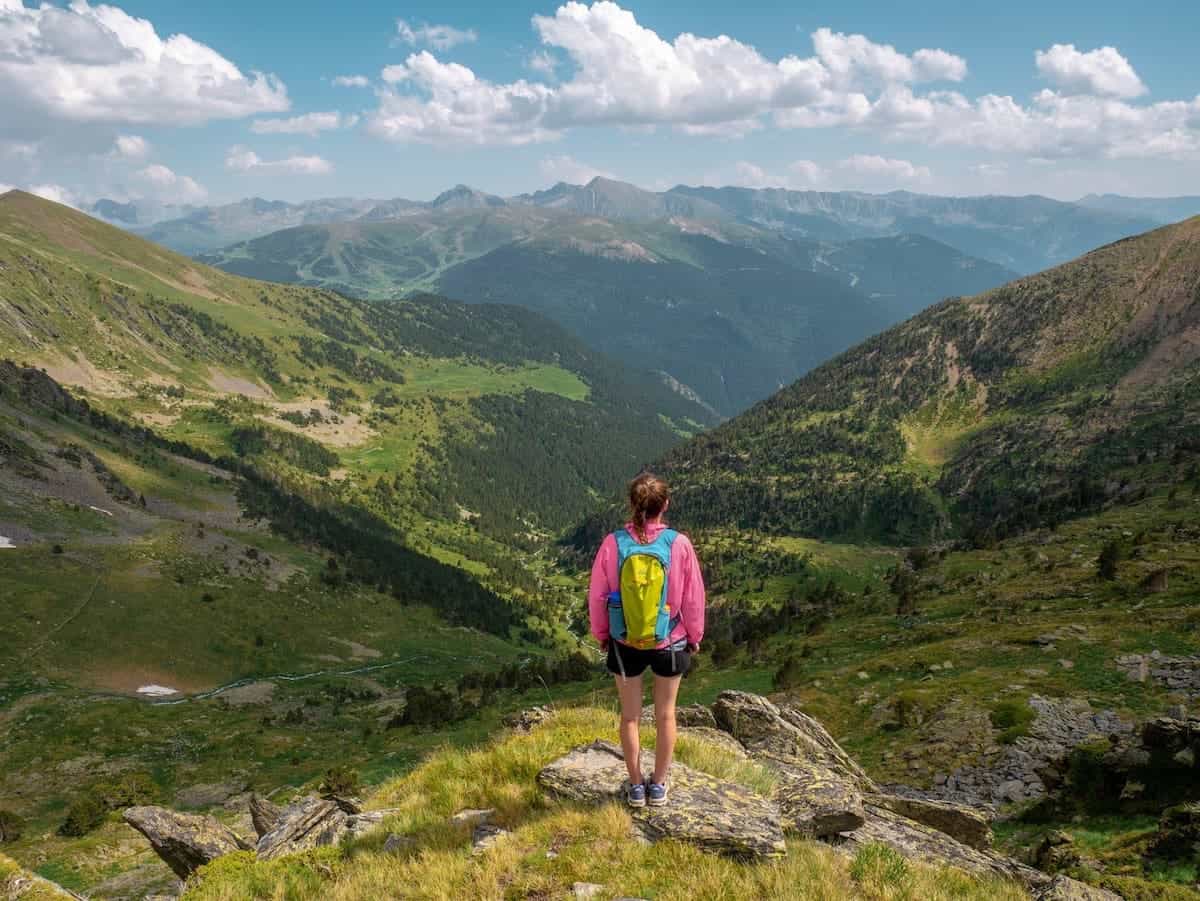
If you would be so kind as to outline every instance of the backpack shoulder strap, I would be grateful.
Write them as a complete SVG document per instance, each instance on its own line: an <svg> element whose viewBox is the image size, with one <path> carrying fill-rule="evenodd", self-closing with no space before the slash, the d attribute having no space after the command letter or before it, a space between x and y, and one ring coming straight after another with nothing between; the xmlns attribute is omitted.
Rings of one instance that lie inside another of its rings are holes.
<svg viewBox="0 0 1200 901"><path fill-rule="evenodd" d="M633 537L627 530L622 528L613 533L616 542L618 553L618 569L620 569L636 544Z"/></svg>

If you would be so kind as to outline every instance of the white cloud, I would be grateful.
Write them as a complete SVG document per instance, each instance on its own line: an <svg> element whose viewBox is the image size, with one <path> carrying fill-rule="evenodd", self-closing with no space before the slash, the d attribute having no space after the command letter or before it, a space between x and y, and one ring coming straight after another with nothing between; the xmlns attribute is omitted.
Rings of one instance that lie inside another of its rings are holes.
<svg viewBox="0 0 1200 901"><path fill-rule="evenodd" d="M960 81L966 76L967 64L962 58L941 49L920 49L911 58L889 45L880 45L861 35L848 35L833 32L827 28L820 28L812 36L816 56L832 75L835 81L844 87L860 87L865 85L947 80Z"/></svg>
<svg viewBox="0 0 1200 901"><path fill-rule="evenodd" d="M792 186L814 187L824 182L827 177L824 168L815 162L808 160L798 160L791 163L788 168L791 175Z"/></svg>
<svg viewBox="0 0 1200 901"><path fill-rule="evenodd" d="M289 105L286 89L276 77L252 71L248 76L215 50L181 33L161 38L150 21L131 16L113 5L90 6L87 0L75 0L67 9L49 5L26 7L21 0L2 0L0 23L0 131L44 132L46 119L96 123L179 125L286 110Z"/></svg>
<svg viewBox="0 0 1200 901"><path fill-rule="evenodd" d="M334 167L330 162L319 156L293 156L273 161L262 160L253 150L240 146L235 146L229 150L225 160L225 167L232 171L242 173L313 175L322 175L331 173Z"/></svg>
<svg viewBox="0 0 1200 901"><path fill-rule="evenodd" d="M487 81L465 66L443 62L427 51L411 54L404 63L384 68L378 108L367 117L370 133L395 142L517 145L557 139L573 128L608 125L633 130L668 126L689 134L737 137L771 123L780 128L844 128L883 138L1041 156L1200 158L1200 98L1145 104L1127 102L1145 90L1133 69L1111 47L1085 53L1059 45L1037 55L1038 66L1062 90L1044 90L1026 102L991 93L971 98L944 85L967 77L967 61L945 49L923 48L909 54L862 36L819 29L812 35L814 55L768 59L751 46L725 35L710 38L683 33L668 41L639 23L632 13L607 0L588 4L571 1L560 6L552 16L533 16L533 26L546 50L569 61L571 75L558 83Z"/></svg>
<svg viewBox="0 0 1200 901"><path fill-rule="evenodd" d="M787 174L773 174L768 172L762 167L747 161L738 161L735 165L735 175L732 184L743 187L756 188L791 188L791 180Z"/></svg>
<svg viewBox="0 0 1200 901"><path fill-rule="evenodd" d="M857 101L843 97L851 86L899 79L906 82L963 77L966 62L942 50L929 50L912 57L858 35L841 35L824 28L813 35L817 57L768 60L751 46L724 35L709 39L684 32L670 42L638 23L632 13L607 0L589 5L568 1L551 16L533 16L533 25L546 49L563 52L575 68L569 80L555 86L519 81L501 85L479 78L467 66L443 63L427 52L412 54L404 63L383 69L383 80L393 87L383 93L379 108L371 118L372 133L398 141L498 143L516 144L555 139L567 128L589 125L648 126L668 124L692 134L738 136L761 127L763 114L799 107L834 108L838 117ZM550 61L543 55L536 66L546 69Z"/></svg>
<svg viewBox="0 0 1200 901"><path fill-rule="evenodd" d="M140 160L149 155L150 145L143 137L136 135L120 135L114 140L113 154L120 158L132 160Z"/></svg>
<svg viewBox="0 0 1200 901"><path fill-rule="evenodd" d="M534 51L527 59L526 64L529 69L548 77L552 77L556 74L556 70L558 65L558 59L550 53L545 51Z"/></svg>
<svg viewBox="0 0 1200 901"><path fill-rule="evenodd" d="M1035 61L1039 73L1058 87L1070 93L1132 98L1145 94L1148 90L1131 65L1114 47L1108 46L1086 52L1078 51L1074 44L1056 44L1047 50L1035 52Z"/></svg>
<svg viewBox="0 0 1200 901"><path fill-rule="evenodd" d="M77 208L80 204L79 198L69 189L57 184L37 184L24 189L31 193L50 201Z"/></svg>
<svg viewBox="0 0 1200 901"><path fill-rule="evenodd" d="M415 26L403 19L398 19L396 23L398 40L411 46L428 46L438 50L447 50L464 43L474 43L478 38L477 32L471 28L463 30L447 25L433 25L422 23Z"/></svg>
<svg viewBox="0 0 1200 901"><path fill-rule="evenodd" d="M963 58L940 49L920 49L913 54L914 68L914 80L923 82L944 80L959 82L967 77L967 64Z"/></svg>
<svg viewBox="0 0 1200 901"><path fill-rule="evenodd" d="M473 71L459 64L440 62L426 50L409 56L404 64L385 67L380 76L390 87L380 92L380 105L369 118L367 128L373 135L399 142L416 141L430 143L500 144L520 145L557 138L560 132L541 124L553 91L547 86L522 80L507 85L498 85L476 77Z"/></svg>
<svg viewBox="0 0 1200 901"><path fill-rule="evenodd" d="M369 79L363 75L350 75L346 76L338 76L332 79L333 86L346 87L368 87L370 83Z"/></svg>
<svg viewBox="0 0 1200 901"><path fill-rule="evenodd" d="M858 154L842 160L838 163L838 168L843 171L875 179L897 182L914 181L926 181L931 178L931 171L928 167L915 165L908 160L887 158L877 155Z"/></svg>
<svg viewBox="0 0 1200 901"><path fill-rule="evenodd" d="M257 134L302 134L316 137L321 131L334 130L344 127L351 127L359 121L357 116L344 116L337 112L315 112L284 119L260 119L251 123L250 130Z"/></svg>
<svg viewBox="0 0 1200 901"><path fill-rule="evenodd" d="M191 177L179 175L163 164L152 164L134 173L134 177L140 184L139 198L149 197L159 202L173 204L186 204L199 202L206 198L208 192Z"/></svg>
<svg viewBox="0 0 1200 901"><path fill-rule="evenodd" d="M542 159L538 164L539 172L544 179L553 183L562 182L578 185L585 184L597 177L617 180L617 176L608 171L597 168L576 159L569 155L560 155Z"/></svg>

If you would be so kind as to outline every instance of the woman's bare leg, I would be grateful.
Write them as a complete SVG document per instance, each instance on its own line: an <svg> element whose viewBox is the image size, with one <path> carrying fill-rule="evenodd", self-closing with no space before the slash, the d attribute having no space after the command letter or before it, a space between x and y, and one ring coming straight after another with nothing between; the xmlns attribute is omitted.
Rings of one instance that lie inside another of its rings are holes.
<svg viewBox="0 0 1200 901"><path fill-rule="evenodd" d="M621 707L620 737L630 783L634 785L640 784L644 781L640 766L640 721L642 705L643 685L642 675L627 678L616 674L615 678Z"/></svg>
<svg viewBox="0 0 1200 901"><path fill-rule="evenodd" d="M682 676L662 677L656 675L654 679L654 703L657 739L655 757L655 769L652 781L657 784L664 784L671 766L676 739L676 724L675 711L677 695Z"/></svg>

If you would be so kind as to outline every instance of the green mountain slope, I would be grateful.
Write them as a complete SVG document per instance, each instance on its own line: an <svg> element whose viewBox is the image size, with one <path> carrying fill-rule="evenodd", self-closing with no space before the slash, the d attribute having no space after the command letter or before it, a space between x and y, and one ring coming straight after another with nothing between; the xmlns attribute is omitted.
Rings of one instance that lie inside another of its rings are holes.
<svg viewBox="0 0 1200 901"><path fill-rule="evenodd" d="M449 192L452 196L436 207L377 221L371 212L362 220L282 229L202 256L201 260L235 274L281 282L294 282L336 289L352 296L376 299L396 297L410 290L433 288L440 273L454 264L471 259L510 242L536 234L564 218L561 213L529 207L496 207Z"/></svg>
<svg viewBox="0 0 1200 901"><path fill-rule="evenodd" d="M754 224L739 223L702 201L659 204L664 197L612 182L561 192L570 203L557 204L540 195L512 203L462 187L446 193L423 210L382 210L393 218L288 229L230 247L202 258L224 270L243 275L329 287L356 297L381 299L431 287L461 300L526 306L551 317L599 350L641 370L648 365L664 371L724 415L735 413L857 340L944 296L976 292L1010 279L1013 273L928 239L903 236L840 244L793 240ZM655 331L671 330L672 341L655 341L647 335L622 333L621 320L634 312Z"/></svg>
<svg viewBox="0 0 1200 901"><path fill-rule="evenodd" d="M1200 453L1200 218L1106 246L1070 263L977 296L947 301L843 354L744 414L666 455L663 467L678 485L679 507L694 524L730 523L788 533L877 537L888 542L915 542L966 533L983 540L1143 495L1154 486L1194 477Z"/></svg>
<svg viewBox="0 0 1200 901"><path fill-rule="evenodd" d="M646 244L614 239L580 246L528 242L507 246L445 272L439 284L445 292L468 301L483 303L519 303L551 317L633 368L648 366L666 371L724 414L736 412L893 319L883 309L849 288L752 249L719 241L705 235L685 234L674 238L682 252L673 260L652 252Z"/></svg>
<svg viewBox="0 0 1200 901"><path fill-rule="evenodd" d="M474 307L432 298L371 304L315 289L254 282L205 267L58 205L13 191L0 200L0 356L44 367L58 381L83 391L99 407L209 452L268 458L281 481L382 516L424 550L461 563L464 552L481 574L500 579L498 567L533 585L507 557L541 531L556 530L589 510L596 493L609 491L632 469L714 418L706 409L663 385L657 377L617 367L538 315L514 307Z"/></svg>

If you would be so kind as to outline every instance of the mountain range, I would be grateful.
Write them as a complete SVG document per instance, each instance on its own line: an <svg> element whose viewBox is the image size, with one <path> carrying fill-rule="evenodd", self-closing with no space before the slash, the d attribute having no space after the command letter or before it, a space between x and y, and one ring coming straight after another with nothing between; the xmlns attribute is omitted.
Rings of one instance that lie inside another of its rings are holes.
<svg viewBox="0 0 1200 901"><path fill-rule="evenodd" d="M185 254L205 253L287 227L359 220L375 221L441 210L496 209L505 206L539 207L622 221L647 221L679 217L710 221L730 219L771 228L797 237L833 241L913 233L940 240L959 250L1024 274L1062 262L1101 244L1200 213L1199 197L1137 198L1118 195L1088 195L1073 203L1036 196L941 197L901 191L879 194L728 187L676 187L666 191L651 191L599 176L585 185L559 183L545 190L504 198L459 185L428 201L329 198L293 204L252 198L221 206L174 207L140 202L98 201L87 211Z"/></svg>

